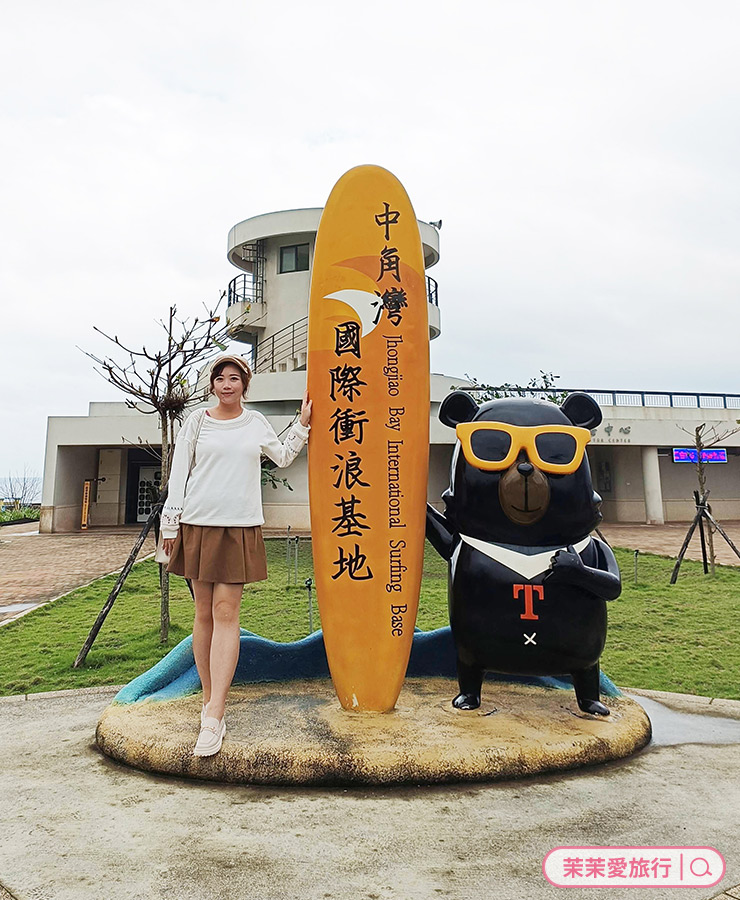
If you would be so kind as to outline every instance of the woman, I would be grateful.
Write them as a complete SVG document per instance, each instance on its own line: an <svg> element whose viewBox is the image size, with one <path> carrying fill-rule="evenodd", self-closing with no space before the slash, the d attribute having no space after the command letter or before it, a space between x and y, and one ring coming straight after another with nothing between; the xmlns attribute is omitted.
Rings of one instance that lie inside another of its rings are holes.
<svg viewBox="0 0 740 900"><path fill-rule="evenodd" d="M168 497L162 513L163 548L170 559L168 571L191 579L195 598L193 651L203 690L200 735L193 751L196 756L211 756L220 750L226 728L224 717L225 702L238 660L240 639L239 613L244 584L267 579L265 550L261 532L263 521L261 498L261 457L264 453L280 467L289 466L307 442L312 403L304 393L299 422L293 423L283 444L262 414L242 407L252 375L249 365L238 356L221 356L210 367L210 387L218 402L214 408L196 411L187 418L177 438L169 482Z"/></svg>

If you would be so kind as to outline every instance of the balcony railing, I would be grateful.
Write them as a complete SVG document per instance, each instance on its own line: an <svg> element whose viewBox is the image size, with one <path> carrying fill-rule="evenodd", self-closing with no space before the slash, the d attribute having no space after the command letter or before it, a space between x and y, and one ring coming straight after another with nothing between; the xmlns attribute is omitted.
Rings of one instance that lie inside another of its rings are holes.
<svg viewBox="0 0 740 900"><path fill-rule="evenodd" d="M578 390L587 393L601 406L660 408L710 409L740 409L740 395L734 395L707 393L630 391L619 390L571 389L559 388L544 390L530 390L524 389L516 392L517 395L542 399L552 396L558 396ZM486 388L465 389L474 394Z"/></svg>
<svg viewBox="0 0 740 900"><path fill-rule="evenodd" d="M438 284L434 279L427 275L426 278L426 285L428 302L438 307Z"/></svg>
<svg viewBox="0 0 740 900"><path fill-rule="evenodd" d="M228 285L228 295L227 306L231 307L234 303L243 302L248 304L261 303L263 299L262 282L249 273L244 273L235 277Z"/></svg>
<svg viewBox="0 0 740 900"><path fill-rule="evenodd" d="M288 364L307 352L308 317L304 317L281 330L257 345L254 354L254 368L255 373L277 371L280 364L285 363L287 369L293 367Z"/></svg>
<svg viewBox="0 0 740 900"><path fill-rule="evenodd" d="M614 391L602 391L591 390L587 391L600 405L611 406L633 407L707 409L740 409L740 395L676 392Z"/></svg>
<svg viewBox="0 0 740 900"><path fill-rule="evenodd" d="M243 273L235 277L228 285L228 292L227 307L237 302L243 302L249 304L262 303L264 299L264 286L265 260L262 242L258 241L254 244L245 245L242 251L242 259L252 264L252 271Z"/></svg>
<svg viewBox="0 0 740 900"><path fill-rule="evenodd" d="M253 273L243 273L235 277L228 285L228 307L237 302L244 302L248 303L263 302L263 286L264 282L263 271L264 259L260 258L261 263ZM426 275L426 290L428 302L438 307L438 285L436 280ZM258 260L255 255L254 260Z"/></svg>

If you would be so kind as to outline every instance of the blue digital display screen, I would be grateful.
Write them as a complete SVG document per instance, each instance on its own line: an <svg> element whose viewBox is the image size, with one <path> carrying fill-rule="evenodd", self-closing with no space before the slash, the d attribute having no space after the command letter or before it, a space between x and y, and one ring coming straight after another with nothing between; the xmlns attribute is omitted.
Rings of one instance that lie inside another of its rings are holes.
<svg viewBox="0 0 740 900"><path fill-rule="evenodd" d="M702 461L706 463L728 463L727 450L723 448L711 448L702 451ZM696 448L673 448L673 461L677 463L692 463L696 464L698 458Z"/></svg>

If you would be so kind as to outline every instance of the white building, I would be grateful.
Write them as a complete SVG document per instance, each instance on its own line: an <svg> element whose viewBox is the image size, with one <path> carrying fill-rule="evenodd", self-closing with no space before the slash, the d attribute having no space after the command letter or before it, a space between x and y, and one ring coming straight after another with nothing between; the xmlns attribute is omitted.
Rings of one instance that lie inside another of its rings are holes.
<svg viewBox="0 0 740 900"><path fill-rule="evenodd" d="M234 339L243 342L255 370L248 402L268 417L278 433L288 426L298 409L305 386L308 305L311 265L321 208L273 212L242 221L229 231L227 252L229 261L242 271L229 284L227 321ZM691 518L694 510L692 492L697 486L692 465L673 462L672 448L690 446L689 433L702 421L731 429L740 415L740 396L590 391L601 405L605 416L589 447L595 486L604 499L605 520L654 523ZM89 521L91 527L117 525L145 520L149 511L147 483L157 482L158 465L145 445L160 447L156 418L128 409L124 403L92 403L86 417L49 417L41 517L41 531L74 531L80 528L84 481L94 482ZM302 454L285 474L292 488L263 488L266 527L309 529L306 453ZM447 484L455 433L436 418L439 404L452 387L465 384L465 379L433 374L431 385L431 431L429 499L436 504ZM728 462L712 466L709 484L713 509L720 518L740 518L740 434L725 442ZM439 233L435 226L419 222L427 270L439 260ZM427 276L430 340L441 333L436 281Z"/></svg>
<svg viewBox="0 0 740 900"><path fill-rule="evenodd" d="M596 430L588 447L595 487L603 499L603 511L605 521L661 523L668 521L688 521L696 513L692 493L699 488L695 468L691 463L674 461L673 449L692 448L694 428L703 423L714 425L720 434L736 428L740 412L740 395L588 390L602 408L603 422ZM740 434L734 434L721 443L728 461L708 466L707 482L713 514L721 519L740 519Z"/></svg>

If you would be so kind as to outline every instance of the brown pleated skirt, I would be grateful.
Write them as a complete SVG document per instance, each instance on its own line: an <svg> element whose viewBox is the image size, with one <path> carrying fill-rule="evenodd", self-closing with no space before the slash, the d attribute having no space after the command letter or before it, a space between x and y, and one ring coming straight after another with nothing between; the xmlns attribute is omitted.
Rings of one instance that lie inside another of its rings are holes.
<svg viewBox="0 0 740 900"><path fill-rule="evenodd" d="M265 547L260 526L242 527L201 526L181 523L167 571L193 580L217 583L238 583L245 584L267 579L267 569Z"/></svg>

